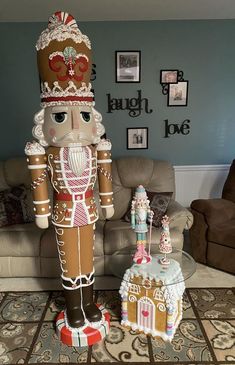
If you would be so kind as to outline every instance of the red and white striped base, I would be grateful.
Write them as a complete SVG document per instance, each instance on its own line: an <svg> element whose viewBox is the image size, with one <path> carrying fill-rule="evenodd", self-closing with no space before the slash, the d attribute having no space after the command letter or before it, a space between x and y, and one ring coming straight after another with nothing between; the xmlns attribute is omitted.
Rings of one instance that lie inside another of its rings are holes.
<svg viewBox="0 0 235 365"><path fill-rule="evenodd" d="M66 326L65 311L60 312L56 319L56 329L57 335L61 342L69 346L79 347L83 347L90 346L100 341L105 338L109 331L110 325L110 315L106 309L102 305L97 305L102 313L102 320L98 322L88 323L79 328L73 328Z"/></svg>

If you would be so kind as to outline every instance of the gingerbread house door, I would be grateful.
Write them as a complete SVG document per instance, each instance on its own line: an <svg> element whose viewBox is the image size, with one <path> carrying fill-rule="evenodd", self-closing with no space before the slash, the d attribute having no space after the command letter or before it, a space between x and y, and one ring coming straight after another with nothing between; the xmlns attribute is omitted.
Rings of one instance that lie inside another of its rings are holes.
<svg viewBox="0 0 235 365"><path fill-rule="evenodd" d="M137 306L137 324L140 326L142 326L149 329L155 329L155 306L153 302L150 298L146 297L143 297L139 299Z"/></svg>

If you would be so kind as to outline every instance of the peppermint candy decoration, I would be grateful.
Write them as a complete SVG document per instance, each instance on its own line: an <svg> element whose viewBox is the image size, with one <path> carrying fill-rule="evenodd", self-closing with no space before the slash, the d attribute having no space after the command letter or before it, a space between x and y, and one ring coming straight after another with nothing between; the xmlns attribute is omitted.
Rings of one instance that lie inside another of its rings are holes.
<svg viewBox="0 0 235 365"><path fill-rule="evenodd" d="M60 11L59 11L55 13L49 18L48 27L49 29L53 29L61 25L62 24L66 25L72 28L76 28L77 30L77 25L76 21L73 16L68 13Z"/></svg>

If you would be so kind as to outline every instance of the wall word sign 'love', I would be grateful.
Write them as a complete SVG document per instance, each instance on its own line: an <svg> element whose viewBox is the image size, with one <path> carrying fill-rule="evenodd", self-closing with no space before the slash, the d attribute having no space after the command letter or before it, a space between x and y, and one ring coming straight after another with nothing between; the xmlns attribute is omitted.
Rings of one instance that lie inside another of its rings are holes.
<svg viewBox="0 0 235 365"><path fill-rule="evenodd" d="M190 133L190 124L189 126L190 121L189 119L185 119L181 124L173 123L169 123L168 119L166 119L165 121L164 119L165 125L165 133L164 138L169 138L170 135L178 134L187 135Z"/></svg>

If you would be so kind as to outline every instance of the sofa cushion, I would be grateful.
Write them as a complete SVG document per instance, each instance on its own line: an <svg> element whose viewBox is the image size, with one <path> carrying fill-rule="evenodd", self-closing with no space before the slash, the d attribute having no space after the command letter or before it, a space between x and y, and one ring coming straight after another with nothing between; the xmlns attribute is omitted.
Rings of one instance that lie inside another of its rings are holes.
<svg viewBox="0 0 235 365"><path fill-rule="evenodd" d="M8 257L6 256L17 257L21 256L28 257L39 256L39 252L40 241L42 230L33 223L24 224L18 225L7 226L0 228L0 243L1 241L0 257Z"/></svg>
<svg viewBox="0 0 235 365"><path fill-rule="evenodd" d="M112 183L113 187L113 194L115 211L113 217L109 220L114 220L121 219L127 211L132 197L132 191L140 184L144 186L146 190L157 192L173 192L172 198L174 199L175 187L175 178L173 166L168 161L153 160L141 157L127 157L125 158L121 158L112 162L112 173L113 179Z"/></svg>
<svg viewBox="0 0 235 365"><path fill-rule="evenodd" d="M123 248L131 245L135 245L136 239L136 234L132 228L131 230L130 224L122 220L118 220L116 221L107 221L105 225L104 245L104 249L105 255L110 255L119 250ZM182 249L183 244L183 237L182 232L179 231L178 228L175 227L170 230L171 238L171 242L174 247ZM159 244L160 240L160 236L161 230L153 227L152 232L152 244Z"/></svg>
<svg viewBox="0 0 235 365"><path fill-rule="evenodd" d="M232 220L223 222L219 224L210 225L208 228L208 241L223 245L224 246L230 247L235 249L235 219Z"/></svg>
<svg viewBox="0 0 235 365"><path fill-rule="evenodd" d="M20 186L13 187L0 192L0 227L18 224L27 223L33 222L34 219L33 214L33 208L32 197L29 189L26 189L24 185L18 185Z"/></svg>
<svg viewBox="0 0 235 365"><path fill-rule="evenodd" d="M233 201L231 202L235 203L235 161L234 159L230 167L229 173L225 182L222 193L222 198L228 200Z"/></svg>
<svg viewBox="0 0 235 365"><path fill-rule="evenodd" d="M161 221L163 217L166 213L172 194L172 192L161 193L153 192L146 191L148 198L150 202L150 207L154 214L153 219L153 224L156 228L160 228L161 226ZM131 208L129 208L127 213L125 214L124 219L126 222L130 223L131 219Z"/></svg>

